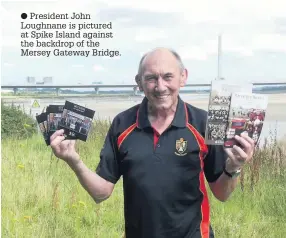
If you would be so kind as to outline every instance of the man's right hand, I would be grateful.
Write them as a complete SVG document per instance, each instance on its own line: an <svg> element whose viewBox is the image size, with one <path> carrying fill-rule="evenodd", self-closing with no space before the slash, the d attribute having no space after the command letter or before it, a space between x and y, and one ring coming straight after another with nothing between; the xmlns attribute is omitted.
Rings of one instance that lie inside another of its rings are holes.
<svg viewBox="0 0 286 238"><path fill-rule="evenodd" d="M75 140L65 140L64 134L64 130L62 129L56 131L50 138L50 145L56 157L60 158L66 162L76 174L81 184L85 189L92 197L97 204L107 199L111 194L115 185L101 177L96 173L87 168L85 164L84 164L75 150Z"/></svg>
<svg viewBox="0 0 286 238"><path fill-rule="evenodd" d="M75 150L75 140L65 140L64 131L65 130L61 129L54 132L52 136L50 138L50 145L52 149L55 156L63 160L69 164L76 164L80 161L78 153Z"/></svg>

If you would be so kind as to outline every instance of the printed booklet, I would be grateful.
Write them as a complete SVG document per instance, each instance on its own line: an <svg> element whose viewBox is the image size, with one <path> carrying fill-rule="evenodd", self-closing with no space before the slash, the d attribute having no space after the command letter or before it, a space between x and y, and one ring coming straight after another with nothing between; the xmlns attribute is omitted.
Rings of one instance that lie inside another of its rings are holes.
<svg viewBox="0 0 286 238"><path fill-rule="evenodd" d="M48 128L49 136L50 136L57 130L59 121L60 121L63 110L64 105L49 105L46 110L47 116Z"/></svg>
<svg viewBox="0 0 286 238"><path fill-rule="evenodd" d="M229 114L228 125L226 132L226 135L224 145L226 147L233 147L233 145L237 145L236 141L234 138L235 135L239 135L246 130L248 132L248 136L252 138L256 145L259 140L265 119L268 102L268 98L266 95L258 94L253 94L237 92L232 94Z"/></svg>
<svg viewBox="0 0 286 238"><path fill-rule="evenodd" d="M46 143L46 145L50 145L50 138L48 132L47 117L47 113L45 112L42 113L36 116L36 119L38 123L39 127L40 130L43 136Z"/></svg>
<svg viewBox="0 0 286 238"><path fill-rule="evenodd" d="M88 133L90 129L95 112L95 111L92 110L71 102L67 101L66 100L65 104L60 122L58 128L60 129L64 129L65 131L64 135L68 136L75 137L81 140L86 141L87 139Z"/></svg>
<svg viewBox="0 0 286 238"><path fill-rule="evenodd" d="M252 93L252 84L236 84L224 80L222 81L212 81L211 86L207 118L205 137L205 143L208 145L223 145L228 122L229 111L231 99L232 92L241 92Z"/></svg>

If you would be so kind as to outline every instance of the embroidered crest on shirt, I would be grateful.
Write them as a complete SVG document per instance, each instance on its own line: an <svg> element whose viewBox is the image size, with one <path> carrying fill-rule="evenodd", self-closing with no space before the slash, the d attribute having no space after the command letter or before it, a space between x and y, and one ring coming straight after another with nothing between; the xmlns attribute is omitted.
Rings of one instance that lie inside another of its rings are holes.
<svg viewBox="0 0 286 238"><path fill-rule="evenodd" d="M186 152L185 154L187 147L187 141L182 138L178 139L180 140L176 140L176 150L178 150L174 153L179 156L183 156L187 154Z"/></svg>

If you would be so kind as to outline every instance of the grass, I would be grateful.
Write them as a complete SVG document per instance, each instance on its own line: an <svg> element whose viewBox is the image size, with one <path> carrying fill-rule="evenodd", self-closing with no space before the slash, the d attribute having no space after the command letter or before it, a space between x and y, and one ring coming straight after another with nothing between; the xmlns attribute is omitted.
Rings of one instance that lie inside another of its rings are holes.
<svg viewBox="0 0 286 238"><path fill-rule="evenodd" d="M43 139L39 134L24 140L7 139L2 141L2 237L71 237L80 238L85 237L112 238L123 237L124 228L122 179L118 182L111 197L101 204L95 204L86 191L82 188L75 175L64 162L51 155L51 149L45 146ZM276 143L270 147L266 145L256 152L253 162L244 169L239 185L228 201L224 203L217 201L208 190L211 203L211 222L217 237L222 238L249 238L279 238L285 237L286 229L285 223L286 219L285 207L286 201L286 154L285 143ZM78 142L77 147L82 159L90 169L95 170L99 160L99 154L109 122L98 121L87 142Z"/></svg>

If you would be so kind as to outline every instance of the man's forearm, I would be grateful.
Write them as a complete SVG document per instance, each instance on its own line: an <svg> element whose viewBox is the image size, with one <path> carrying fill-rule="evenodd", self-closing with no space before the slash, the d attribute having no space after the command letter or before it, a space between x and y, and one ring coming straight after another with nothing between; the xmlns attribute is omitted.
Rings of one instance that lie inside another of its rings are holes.
<svg viewBox="0 0 286 238"><path fill-rule="evenodd" d="M75 173L84 189L90 194L96 203L99 203L108 198L112 191L113 190L109 191L108 187L111 187L106 185L108 182L92 171L80 160L79 162L75 163L68 163L68 164Z"/></svg>
<svg viewBox="0 0 286 238"><path fill-rule="evenodd" d="M231 178L224 173L222 173L220 177L215 181L217 182L212 183L210 187L211 187L211 189L216 198L223 202L226 201L234 190L237 184L238 180L238 178Z"/></svg>

